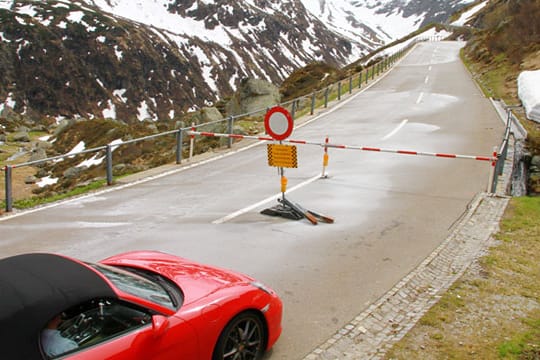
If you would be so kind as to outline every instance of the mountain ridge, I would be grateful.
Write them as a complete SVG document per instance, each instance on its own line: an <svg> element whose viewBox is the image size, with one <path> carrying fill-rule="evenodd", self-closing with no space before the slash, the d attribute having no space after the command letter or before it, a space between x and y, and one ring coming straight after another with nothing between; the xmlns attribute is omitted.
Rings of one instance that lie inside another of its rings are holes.
<svg viewBox="0 0 540 360"><path fill-rule="evenodd" d="M127 123L145 120L173 121L183 114L214 103L218 100L231 96L243 78L259 78L279 84L295 70L314 62L323 62L339 68L385 42L378 31L365 29L354 38L330 28L307 9L305 4L311 0L252 0L234 1L158 0L150 2L119 0L84 0L12 1L0 0L0 72L5 75L0 81L0 116L20 115L44 122L57 122L64 118L106 118L121 119ZM360 9L357 1L349 0L342 3ZM144 12L145 6L151 7L154 12ZM391 0L381 2L391 7ZM468 1L453 0L456 4Z"/></svg>

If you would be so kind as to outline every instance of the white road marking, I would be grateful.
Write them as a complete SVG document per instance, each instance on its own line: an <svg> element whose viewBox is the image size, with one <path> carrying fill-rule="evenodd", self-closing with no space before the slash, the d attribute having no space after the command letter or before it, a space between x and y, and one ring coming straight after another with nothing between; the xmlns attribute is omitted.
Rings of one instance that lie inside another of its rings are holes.
<svg viewBox="0 0 540 360"><path fill-rule="evenodd" d="M408 120L409 119L404 119L394 130L382 138L382 140L385 140L393 136L407 124Z"/></svg>
<svg viewBox="0 0 540 360"><path fill-rule="evenodd" d="M432 66L429 66L428 71L432 71Z"/></svg>
<svg viewBox="0 0 540 360"><path fill-rule="evenodd" d="M429 81L429 76L426 76L424 83L427 84Z"/></svg>
<svg viewBox="0 0 540 360"><path fill-rule="evenodd" d="M263 200L259 202L246 207L235 212L229 214L219 219L212 221L212 224L221 224L250 211L263 205L271 201L278 199L283 193L278 193ZM313 182L321 178L321 175L317 175L293 187L286 192L288 193L292 192Z"/></svg>
<svg viewBox="0 0 540 360"><path fill-rule="evenodd" d="M422 91L419 95L419 97L417 99L416 104L420 104L422 102L424 94Z"/></svg>

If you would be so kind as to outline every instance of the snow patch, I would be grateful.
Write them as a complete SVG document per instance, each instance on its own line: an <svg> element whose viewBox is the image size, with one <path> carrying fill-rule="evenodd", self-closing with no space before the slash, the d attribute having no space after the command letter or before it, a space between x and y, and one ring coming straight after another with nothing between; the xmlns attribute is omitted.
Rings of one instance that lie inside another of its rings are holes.
<svg viewBox="0 0 540 360"><path fill-rule="evenodd" d="M523 71L518 77L518 94L526 111L527 117L529 119L540 123L540 69L535 71Z"/></svg>
<svg viewBox="0 0 540 360"><path fill-rule="evenodd" d="M78 23L82 23L82 20L85 14L81 11L72 11L67 18L70 22Z"/></svg>
<svg viewBox="0 0 540 360"><path fill-rule="evenodd" d="M147 119L151 118L151 116L148 110L149 109L148 105L145 100L143 101L142 101L137 109L138 111L138 116L137 116L139 121L143 121Z"/></svg>
<svg viewBox="0 0 540 360"><path fill-rule="evenodd" d="M85 143L84 141L80 141L74 148L67 153L67 155L74 154L78 153L85 150Z"/></svg>
<svg viewBox="0 0 540 360"><path fill-rule="evenodd" d="M36 183L40 188L44 187L48 185L56 184L57 183L59 179L57 178L53 178L49 176L46 177L42 178L41 179L41 180Z"/></svg>
<svg viewBox="0 0 540 360"><path fill-rule="evenodd" d="M31 17L36 17L34 16L38 13L37 12L34 7L35 6L29 5L25 5L27 6L23 6L17 9L17 13L30 16Z"/></svg>
<svg viewBox="0 0 540 360"><path fill-rule="evenodd" d="M102 113L104 118L116 119L116 109L114 104L109 98L108 103L108 107L105 109L104 109Z"/></svg>
<svg viewBox="0 0 540 360"><path fill-rule="evenodd" d="M105 156L99 157L98 159L98 154L95 154L92 158L85 160L78 164L76 167L84 167L89 168L89 167L101 164L105 158Z"/></svg>
<svg viewBox="0 0 540 360"><path fill-rule="evenodd" d="M487 0L474 6L473 7L462 14L459 19L452 23L452 25L457 26L463 26L477 13L488 4Z"/></svg>
<svg viewBox="0 0 540 360"><path fill-rule="evenodd" d="M127 101L128 99L124 96L127 90L125 89L118 89L113 91L113 95L119 98L123 103L127 103Z"/></svg>

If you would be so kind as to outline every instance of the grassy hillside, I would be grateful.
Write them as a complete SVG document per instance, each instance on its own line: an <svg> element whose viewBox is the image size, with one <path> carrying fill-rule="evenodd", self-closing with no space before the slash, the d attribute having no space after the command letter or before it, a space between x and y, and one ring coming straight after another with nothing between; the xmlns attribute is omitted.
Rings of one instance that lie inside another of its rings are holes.
<svg viewBox="0 0 540 360"><path fill-rule="evenodd" d="M507 104L520 104L517 92L517 77L524 70L540 70L540 2L536 0L492 0L482 13L472 24L476 30L464 51L464 57L474 75L488 96L504 99ZM521 117L522 122L530 133L529 148L533 153L540 154L540 124L529 121Z"/></svg>

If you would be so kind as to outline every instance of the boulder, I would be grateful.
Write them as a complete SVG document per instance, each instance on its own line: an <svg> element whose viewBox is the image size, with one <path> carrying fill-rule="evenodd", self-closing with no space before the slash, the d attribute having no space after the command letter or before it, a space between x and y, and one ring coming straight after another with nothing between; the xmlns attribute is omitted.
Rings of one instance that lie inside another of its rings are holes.
<svg viewBox="0 0 540 360"><path fill-rule="evenodd" d="M76 119L63 119L54 129L53 136L55 137L57 136L68 128L74 125L77 121Z"/></svg>
<svg viewBox="0 0 540 360"><path fill-rule="evenodd" d="M198 124L212 122L222 120L223 116L216 107L205 107L200 110L194 113L190 114L189 120L187 125L189 126L193 123Z"/></svg>
<svg viewBox="0 0 540 360"><path fill-rule="evenodd" d="M46 150L52 148L53 145L50 143L46 141L37 141L34 145L35 148L38 149L42 149Z"/></svg>
<svg viewBox="0 0 540 360"><path fill-rule="evenodd" d="M82 169L77 167L73 167L71 168L70 168L65 171L64 170L63 176L67 179L75 179L79 177L82 171Z"/></svg>
<svg viewBox="0 0 540 360"><path fill-rule="evenodd" d="M540 194L540 172L535 172L530 174L529 173L528 185L529 193L532 194Z"/></svg>
<svg viewBox="0 0 540 360"><path fill-rule="evenodd" d="M29 161L37 161L42 160L47 158L47 154L45 149L43 148L34 148L31 153Z"/></svg>
<svg viewBox="0 0 540 360"><path fill-rule="evenodd" d="M536 168L540 169L540 155L534 155L531 160L531 166L535 166Z"/></svg>
<svg viewBox="0 0 540 360"><path fill-rule="evenodd" d="M17 127L16 132L22 133L26 132L26 133L30 132L31 129L26 126L22 125Z"/></svg>
<svg viewBox="0 0 540 360"><path fill-rule="evenodd" d="M255 112L260 110L262 111L279 103L281 99L279 88L272 84L266 81L257 79L249 79L242 81L238 89L226 106L227 115L238 115Z"/></svg>
<svg viewBox="0 0 540 360"><path fill-rule="evenodd" d="M30 138L28 133L26 132L17 132L12 135L13 142L30 142Z"/></svg>
<svg viewBox="0 0 540 360"><path fill-rule="evenodd" d="M35 176L39 178L43 178L45 177L50 176L50 174L47 170L43 168L39 168L37 171Z"/></svg>
<svg viewBox="0 0 540 360"><path fill-rule="evenodd" d="M37 182L37 178L35 176L31 175L29 176L27 176L24 181L26 185L27 184L35 184Z"/></svg>

